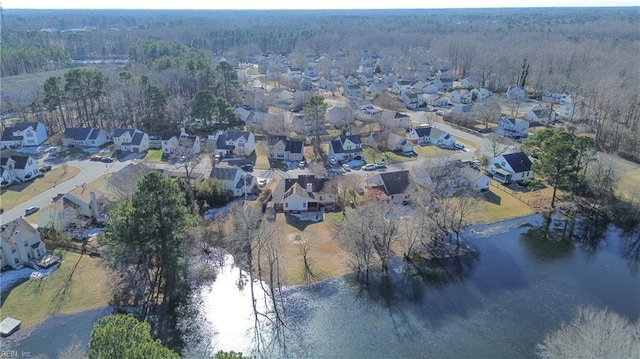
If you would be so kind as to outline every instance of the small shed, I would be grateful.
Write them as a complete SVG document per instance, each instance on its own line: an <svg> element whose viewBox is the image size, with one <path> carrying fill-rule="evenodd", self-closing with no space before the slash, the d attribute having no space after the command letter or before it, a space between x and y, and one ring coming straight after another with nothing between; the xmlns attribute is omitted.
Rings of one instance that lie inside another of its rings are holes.
<svg viewBox="0 0 640 359"><path fill-rule="evenodd" d="M21 321L17 319L9 317L7 317L1 322L0 323L0 336L4 337L8 337L9 336L19 329L21 325Z"/></svg>
<svg viewBox="0 0 640 359"><path fill-rule="evenodd" d="M266 206L266 215L268 220L270 221L274 221L276 216L275 205L276 204L272 201L269 201Z"/></svg>

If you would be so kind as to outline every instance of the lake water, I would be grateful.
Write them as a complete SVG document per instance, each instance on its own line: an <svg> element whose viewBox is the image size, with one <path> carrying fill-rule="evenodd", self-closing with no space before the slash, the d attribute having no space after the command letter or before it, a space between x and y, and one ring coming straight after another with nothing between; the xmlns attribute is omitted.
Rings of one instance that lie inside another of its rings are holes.
<svg viewBox="0 0 640 359"><path fill-rule="evenodd" d="M206 354L220 350L235 350L265 358L535 358L535 345L542 341L546 333L557 329L562 322L570 319L578 306L587 305L611 310L636 322L640 316L640 277L638 273L640 258L640 232L629 239L613 227L609 228L597 245L585 247L578 243L553 242L540 239L542 216L533 216L496 224L474 226L463 233L478 254L448 265L427 280L405 275L400 259L393 263L389 282L374 280L366 289L351 276L330 279L313 285L286 288L282 291L284 328L276 332L271 322L270 304L260 285L254 284L257 311L268 315L254 315L249 287L246 282L242 291L237 288L241 272L229 264L221 269L215 282L202 290L199 300L200 313L194 321L203 322L206 329L194 338L185 357L206 358ZM111 312L109 307L86 312L54 317L37 326L22 329L9 339L0 340L0 348L30 351L34 357L56 358L58 350L69 345L76 336L86 347L94 321Z"/></svg>
<svg viewBox="0 0 640 359"><path fill-rule="evenodd" d="M401 260L397 262L387 284L374 280L371 286L364 288L350 276L330 279L314 285L284 289L285 328L282 336L275 337L267 319L260 319L258 334L248 290L238 291L236 284L240 271L228 267L221 272L215 284L204 292L204 316L209 320L212 331L212 346L217 350L236 350L266 358L280 357L307 358L534 358L536 344L542 341L545 334L558 328L562 322L570 320L578 306L587 305L611 310L635 321L640 317L640 280L637 270L637 263L622 259L623 236L613 228L608 229L594 251L574 244L547 241L531 233L542 233L525 224L542 225L542 216L533 216L496 224L475 226L464 233L479 254L447 267L447 272L426 282L418 278L408 278L402 270ZM636 249L640 246L636 232ZM257 303L264 303L261 295ZM258 309L263 313L267 305Z"/></svg>

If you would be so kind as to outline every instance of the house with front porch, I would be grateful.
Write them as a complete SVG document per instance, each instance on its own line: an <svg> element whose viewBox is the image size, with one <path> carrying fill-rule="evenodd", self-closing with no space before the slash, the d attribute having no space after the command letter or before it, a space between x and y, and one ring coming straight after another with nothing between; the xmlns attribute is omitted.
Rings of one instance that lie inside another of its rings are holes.
<svg viewBox="0 0 640 359"><path fill-rule="evenodd" d="M516 138L527 137L529 129L529 122L525 120L512 117L504 117L499 120L498 124L497 133L502 136Z"/></svg>
<svg viewBox="0 0 640 359"><path fill-rule="evenodd" d="M534 177L534 174L532 170L532 163L529 157L523 152L514 152L516 153L505 154L492 158L489 161L488 171L496 181L507 184L513 182L520 181Z"/></svg>
<svg viewBox="0 0 640 359"><path fill-rule="evenodd" d="M177 131L167 130L163 131L160 135L161 139L161 145L163 153L163 156L173 154L180 152L180 146L185 147L185 152L189 152L195 154L200 154L200 141L198 136L190 136L182 129Z"/></svg>
<svg viewBox="0 0 640 359"><path fill-rule="evenodd" d="M269 135L267 138L268 158L289 161L301 161L304 157L303 153L304 145L303 141L297 140L290 140L287 136Z"/></svg>
<svg viewBox="0 0 640 359"><path fill-rule="evenodd" d="M450 135L450 134L435 127L429 126L410 128L407 133L406 136L407 139L414 144L418 144L422 145L427 144L432 144L437 146L446 147L452 147L456 142L455 137Z"/></svg>
<svg viewBox="0 0 640 359"><path fill-rule="evenodd" d="M41 239L40 234L35 228L25 221L21 216L7 223L3 223L0 227L0 268L7 266L13 269L20 269L27 265L31 267L36 267L38 261L42 259L47 252L45 244Z"/></svg>
<svg viewBox="0 0 640 359"><path fill-rule="evenodd" d="M30 180L36 178L39 174L39 167L36 159L26 154L18 153L11 150L7 150L0 153L0 166L7 173L3 175L3 179L10 179L9 183L15 179L22 181Z"/></svg>
<svg viewBox="0 0 640 359"><path fill-rule="evenodd" d="M215 153L219 154L223 157L246 157L253 153L255 146L255 137L253 133L248 131L218 131L214 136L209 135L209 140L215 141L216 144Z"/></svg>
<svg viewBox="0 0 640 359"><path fill-rule="evenodd" d="M235 197L240 197L251 192L255 186L256 182L255 178L237 166L230 166L228 167L214 167L210 173L209 178L214 178L223 182L227 187L230 193Z"/></svg>
<svg viewBox="0 0 640 359"><path fill-rule="evenodd" d="M341 135L334 140L330 141L329 146L329 156L334 158L338 160L349 160L353 159L358 156L362 157L362 142L360 136L356 135Z"/></svg>
<svg viewBox="0 0 640 359"><path fill-rule="evenodd" d="M316 177L313 175L300 175L296 178L292 178L282 179L276 186L272 193L272 200L274 203L274 209L277 211L289 212L294 211L307 211L312 212L321 211L327 206L335 205L337 201L337 194L327 191L326 185L329 179Z"/></svg>
<svg viewBox="0 0 640 359"><path fill-rule="evenodd" d="M69 127L64 132L62 140L64 146L81 147L99 147L107 143L110 139L109 134L104 130L98 128L88 127Z"/></svg>
<svg viewBox="0 0 640 359"><path fill-rule="evenodd" d="M32 146L38 146L48 139L45 125L39 122L19 122L9 127L5 127L1 137L0 142L2 148L12 148Z"/></svg>
<svg viewBox="0 0 640 359"><path fill-rule="evenodd" d="M144 152L149 149L149 138L148 134L136 129L128 128L130 129L116 129L113 134L112 137L115 149L125 152L138 153Z"/></svg>

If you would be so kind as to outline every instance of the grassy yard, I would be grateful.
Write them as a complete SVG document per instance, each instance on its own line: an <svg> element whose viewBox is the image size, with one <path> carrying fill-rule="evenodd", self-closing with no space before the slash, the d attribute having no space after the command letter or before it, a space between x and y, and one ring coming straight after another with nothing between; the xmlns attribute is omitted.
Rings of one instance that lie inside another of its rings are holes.
<svg viewBox="0 0 640 359"><path fill-rule="evenodd" d="M146 155L143 160L144 162L149 163L159 163L163 162L162 159L162 151L161 149L159 150L148 150Z"/></svg>
<svg viewBox="0 0 640 359"><path fill-rule="evenodd" d="M428 145L420 146L422 145L417 145L413 147L414 152L423 157L428 158L438 157L452 155L456 153L455 151L438 147L433 145Z"/></svg>
<svg viewBox="0 0 640 359"><path fill-rule="evenodd" d="M363 154L364 160L368 163L372 163L379 162L383 159L388 163L392 163L405 162L409 161L414 160L414 158L406 156L389 151L379 152L372 148L367 146L363 148Z"/></svg>
<svg viewBox="0 0 640 359"><path fill-rule="evenodd" d="M261 169L265 170L270 168L270 166L266 144L264 146L260 145L256 145L255 148L254 152L255 156L255 162L254 167L257 169Z"/></svg>
<svg viewBox="0 0 640 359"><path fill-rule="evenodd" d="M498 190L494 187L491 187L489 191L482 194L481 199L476 210L471 214L472 222L481 223L490 223L511 218L519 217L532 214L535 212L531 207L505 192Z"/></svg>
<svg viewBox="0 0 640 359"><path fill-rule="evenodd" d="M111 294L110 283L106 272L102 265L102 260L72 252L62 252L62 265L47 278L41 279L28 280L11 291L2 301L0 318L12 317L21 320L24 328L40 322L52 315L73 313L108 305Z"/></svg>
<svg viewBox="0 0 640 359"><path fill-rule="evenodd" d="M628 171L621 174L618 182L617 187L618 192L627 197L630 198L635 195L636 197L640 195L640 168L635 170Z"/></svg>
<svg viewBox="0 0 640 359"><path fill-rule="evenodd" d="M54 185L64 182L76 176L80 171L78 168L70 166L59 166L50 171L45 173L44 177L38 178L28 182L2 189L0 197L0 204L4 210L9 210L21 203L23 203L36 196L54 187Z"/></svg>

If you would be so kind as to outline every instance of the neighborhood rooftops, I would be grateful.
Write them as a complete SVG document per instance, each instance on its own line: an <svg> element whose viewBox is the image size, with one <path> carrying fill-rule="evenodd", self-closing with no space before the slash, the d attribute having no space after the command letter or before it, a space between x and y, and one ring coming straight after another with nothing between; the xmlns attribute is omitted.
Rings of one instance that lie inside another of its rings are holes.
<svg viewBox="0 0 640 359"><path fill-rule="evenodd" d="M66 138L68 138L79 141L83 141L87 139L94 129L89 127L70 127L65 129L64 136Z"/></svg>
<svg viewBox="0 0 640 359"><path fill-rule="evenodd" d="M380 176L384 184L385 191L387 195L394 195L402 193L406 191L409 186L410 180L409 175L409 171L404 171L392 172L380 173Z"/></svg>
<svg viewBox="0 0 640 359"><path fill-rule="evenodd" d="M6 127L2 134L1 139L1 141L7 141L22 140L24 136L18 135L19 136L14 136L14 131L18 131L13 127Z"/></svg>
<svg viewBox="0 0 640 359"><path fill-rule="evenodd" d="M302 153L303 151L303 141L295 140L288 140L286 143L285 151L292 153Z"/></svg>
<svg viewBox="0 0 640 359"><path fill-rule="evenodd" d="M236 166L231 166L229 167L216 167L211 170L210 174L210 178L214 178L225 181L231 181L235 179L236 177L237 172L240 168Z"/></svg>

